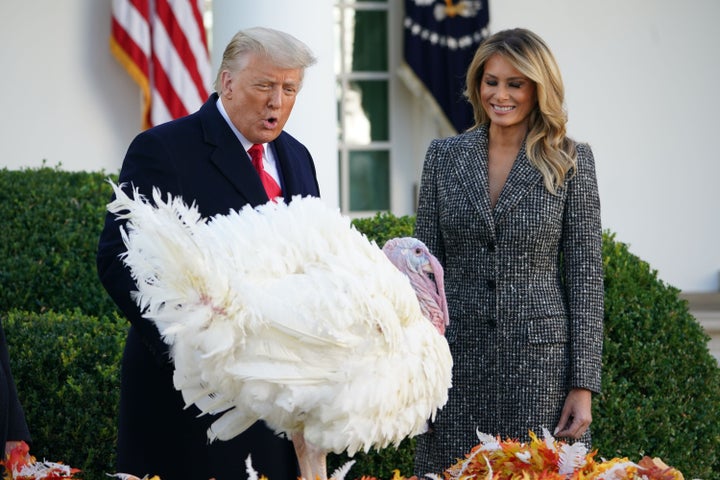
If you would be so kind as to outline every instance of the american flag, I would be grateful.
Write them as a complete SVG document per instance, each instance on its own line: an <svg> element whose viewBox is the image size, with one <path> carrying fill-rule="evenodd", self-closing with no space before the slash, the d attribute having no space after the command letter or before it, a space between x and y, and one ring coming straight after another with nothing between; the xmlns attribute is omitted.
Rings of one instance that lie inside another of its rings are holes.
<svg viewBox="0 0 720 480"><path fill-rule="evenodd" d="M472 108L463 95L465 83L465 74L477 48L487 35L487 26L489 21L488 0L405 0L404 39L404 53L405 61L432 96L448 120L458 132L464 131L474 123Z"/></svg>
<svg viewBox="0 0 720 480"><path fill-rule="evenodd" d="M143 99L143 129L192 113L208 98L211 85L211 69L202 13L204 0L112 0L112 10L110 50L141 88Z"/></svg>

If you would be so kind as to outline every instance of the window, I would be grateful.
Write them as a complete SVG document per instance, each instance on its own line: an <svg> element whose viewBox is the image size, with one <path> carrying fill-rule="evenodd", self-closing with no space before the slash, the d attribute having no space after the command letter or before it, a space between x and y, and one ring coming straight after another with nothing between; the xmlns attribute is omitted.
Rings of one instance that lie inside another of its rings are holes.
<svg viewBox="0 0 720 480"><path fill-rule="evenodd" d="M358 216L380 211L389 211L391 206L391 173L390 88L388 31L389 13L388 1L337 0L334 9L336 48L336 59L335 70L337 85L338 117L338 155L340 178L340 201L342 211L352 216Z"/></svg>

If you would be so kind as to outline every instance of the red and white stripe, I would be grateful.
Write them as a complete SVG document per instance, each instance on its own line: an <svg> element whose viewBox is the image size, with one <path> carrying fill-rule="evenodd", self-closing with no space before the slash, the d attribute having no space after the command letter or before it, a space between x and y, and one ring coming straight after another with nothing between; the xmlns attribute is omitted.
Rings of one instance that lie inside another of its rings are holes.
<svg viewBox="0 0 720 480"><path fill-rule="evenodd" d="M202 14L203 0L112 0L112 26L110 43L112 53L140 86L143 93L143 127L148 128L191 113L199 108L209 95L211 83L211 69Z"/></svg>

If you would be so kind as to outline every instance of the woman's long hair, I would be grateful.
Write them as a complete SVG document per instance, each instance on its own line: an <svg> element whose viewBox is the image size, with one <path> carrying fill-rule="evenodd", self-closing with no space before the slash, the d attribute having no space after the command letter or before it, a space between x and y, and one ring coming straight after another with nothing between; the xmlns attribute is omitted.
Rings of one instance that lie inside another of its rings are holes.
<svg viewBox="0 0 720 480"><path fill-rule="evenodd" d="M471 129L490 122L489 117L483 108L480 97L480 87L486 61L494 54L500 54L509 61L512 66L536 84L537 104L530 114L529 123L529 130L526 140L526 150L529 160L542 174L546 188L552 193L556 193L570 171L574 171L577 155L574 142L566 136L567 113L564 107L564 88L559 68L551 51L542 39L534 33L525 29L517 28L498 32L487 39L478 47L467 73L465 95L473 106L475 123Z"/></svg>

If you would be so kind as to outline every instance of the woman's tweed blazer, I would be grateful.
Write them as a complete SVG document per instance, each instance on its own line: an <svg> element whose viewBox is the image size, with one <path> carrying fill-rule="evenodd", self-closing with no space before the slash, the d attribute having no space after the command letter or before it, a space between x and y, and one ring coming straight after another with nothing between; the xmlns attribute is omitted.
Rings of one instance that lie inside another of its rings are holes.
<svg viewBox="0 0 720 480"><path fill-rule="evenodd" d="M457 136L433 141L427 151L422 177L415 233L443 263L450 321L446 334L454 359L453 380L448 403L439 413L430 431L417 439L415 474L440 473L478 443L476 431L506 438L528 439L528 429L541 435L541 428L555 429L568 389L578 387L600 392L603 330L603 283L600 210L593 155L589 145L577 143L577 168L553 196L545 187L541 173L528 161L523 143L494 209L490 205L488 183L488 130L486 125ZM589 443L588 433L582 440Z"/></svg>

